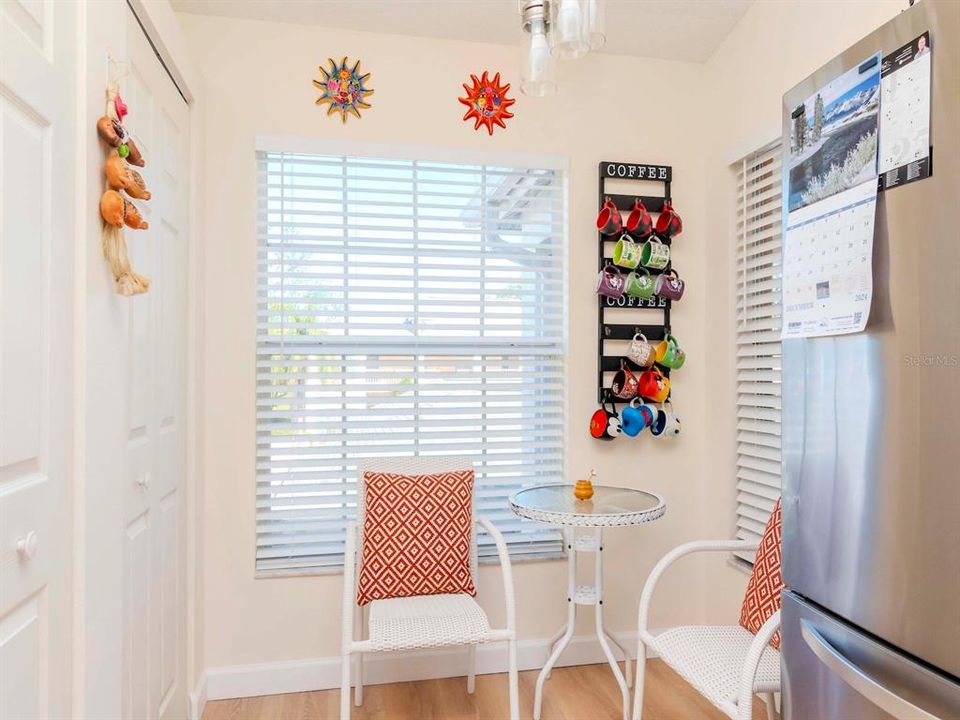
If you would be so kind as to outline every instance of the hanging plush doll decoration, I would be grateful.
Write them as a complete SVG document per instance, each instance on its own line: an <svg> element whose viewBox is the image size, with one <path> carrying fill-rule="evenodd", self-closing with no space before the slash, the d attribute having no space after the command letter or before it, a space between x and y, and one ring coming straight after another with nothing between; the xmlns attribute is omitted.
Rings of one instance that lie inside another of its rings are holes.
<svg viewBox="0 0 960 720"><path fill-rule="evenodd" d="M491 81L488 76L488 72L484 71L480 79L475 75L471 75L472 85L462 84L467 96L458 98L459 102L469 108L463 117L464 122L470 119L475 119L474 130L478 130L481 126L485 126L489 135L493 134L494 124L506 129L504 120L511 118L515 115L507 110L517 101L506 96L511 84L500 86L500 74L496 73Z"/></svg>
<svg viewBox="0 0 960 720"><path fill-rule="evenodd" d="M119 95L119 75L114 75L107 88L106 114L97 121L97 134L110 149L104 165L106 190L101 197L99 210L104 222L102 233L102 249L115 280L117 293L127 296L144 293L149 289L150 279L133 271L122 229L124 225L134 229L146 229L150 226L142 217L135 204L127 196L141 200L149 200L151 196L141 175L132 168L131 164L142 167L146 164L136 144L125 128L122 120L128 113L128 108Z"/></svg>
<svg viewBox="0 0 960 720"><path fill-rule="evenodd" d="M375 91L367 88L366 84L370 77L370 73L360 74L360 60L356 61L353 66L348 68L348 58L344 57L339 65L331 58L327 58L330 65L330 71L319 65L319 69L324 76L322 80L313 80L313 85L323 92L316 101L317 105L328 104L327 116L339 111L343 124L347 121L348 113L361 118L360 109L367 109L372 106L365 100Z"/></svg>

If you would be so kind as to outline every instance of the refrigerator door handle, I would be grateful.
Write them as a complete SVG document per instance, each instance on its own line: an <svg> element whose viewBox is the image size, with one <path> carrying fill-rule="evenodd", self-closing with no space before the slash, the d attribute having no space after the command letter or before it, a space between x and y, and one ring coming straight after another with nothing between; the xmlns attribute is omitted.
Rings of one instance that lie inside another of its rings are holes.
<svg viewBox="0 0 960 720"><path fill-rule="evenodd" d="M801 633L806 643L821 662L848 685L872 703L899 720L942 720L891 691L861 669L842 654L824 638L808 619L801 619Z"/></svg>

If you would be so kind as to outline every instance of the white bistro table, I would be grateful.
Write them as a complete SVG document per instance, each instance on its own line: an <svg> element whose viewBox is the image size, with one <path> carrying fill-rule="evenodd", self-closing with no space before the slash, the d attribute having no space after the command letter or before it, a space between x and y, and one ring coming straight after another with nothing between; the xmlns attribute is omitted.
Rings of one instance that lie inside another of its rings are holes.
<svg viewBox="0 0 960 720"><path fill-rule="evenodd" d="M512 511L519 516L562 528L568 563L567 622L550 640L551 652L537 679L533 719L540 720L544 682L549 678L552 668L568 644L574 632L578 605L592 605L595 609L595 629L598 639L622 692L624 720L629 720L629 690L631 679L631 660L628 651L606 633L603 623L602 533L604 528L638 525L656 520L666 512L664 499L655 494L633 489L594 485L594 496L588 501L577 500L573 493L574 486L566 483L530 487L516 492L510 499ZM577 557L579 553L595 553L594 585L576 585ZM626 679L622 673L610 646L613 642L625 656ZM577 528L591 528L592 532L578 535Z"/></svg>

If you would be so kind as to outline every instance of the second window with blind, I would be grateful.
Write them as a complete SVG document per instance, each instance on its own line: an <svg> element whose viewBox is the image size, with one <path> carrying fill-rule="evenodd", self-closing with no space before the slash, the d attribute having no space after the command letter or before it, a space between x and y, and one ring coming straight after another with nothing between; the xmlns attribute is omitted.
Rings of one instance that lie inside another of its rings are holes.
<svg viewBox="0 0 960 720"><path fill-rule="evenodd" d="M775 501L780 494L781 472L780 414L781 410L781 260L782 256L781 205L781 143L777 141L743 158L734 168L737 180L736 347L737 436L736 499L737 538L759 540ZM742 556L752 563L752 552Z"/></svg>
<svg viewBox="0 0 960 720"><path fill-rule="evenodd" d="M261 574L331 570L342 567L345 525L355 517L357 460L378 456L467 455L476 469L475 508L500 527L514 556L541 557L561 553L559 533L518 519L509 511L508 496L522 486L564 479L564 302L565 182L563 166L551 161L492 164L260 151L258 155L257 454L257 571ZM496 553L481 535L480 557Z"/></svg>

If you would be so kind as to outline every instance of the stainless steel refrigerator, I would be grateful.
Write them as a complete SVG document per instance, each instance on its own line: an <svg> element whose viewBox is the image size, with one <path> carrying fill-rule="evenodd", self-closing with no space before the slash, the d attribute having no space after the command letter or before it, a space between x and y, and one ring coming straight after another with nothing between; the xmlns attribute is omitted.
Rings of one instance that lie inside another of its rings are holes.
<svg viewBox="0 0 960 720"><path fill-rule="evenodd" d="M786 720L960 720L960 0L921 0L809 77L784 95L784 144L789 147L793 110L831 80L879 50L885 56L929 30L932 48L932 176L879 193L873 251L873 299L865 332L843 336L784 340L782 364L783 570L789 588L782 605L783 708Z"/></svg>

